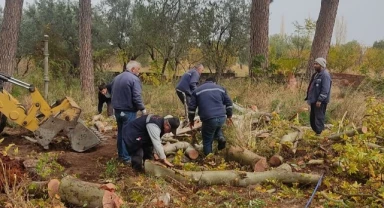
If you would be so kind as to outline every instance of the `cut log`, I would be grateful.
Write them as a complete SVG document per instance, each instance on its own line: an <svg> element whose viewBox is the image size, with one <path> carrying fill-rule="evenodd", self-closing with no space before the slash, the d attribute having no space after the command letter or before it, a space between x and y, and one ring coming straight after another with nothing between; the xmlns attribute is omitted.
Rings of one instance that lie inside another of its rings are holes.
<svg viewBox="0 0 384 208"><path fill-rule="evenodd" d="M104 133L105 131L105 124L101 121L96 121L94 124L98 131Z"/></svg>
<svg viewBox="0 0 384 208"><path fill-rule="evenodd" d="M316 184L321 176L314 174L296 173L285 169L285 168L262 172L246 172L230 170L218 171L184 171L172 169L167 168L156 164L151 161L147 160L145 163L145 170L146 174L152 175L157 177L168 178L172 178L182 183L187 184L190 182L195 183L201 185L229 185L246 187L247 186L261 183L270 180L275 179L285 183Z"/></svg>
<svg viewBox="0 0 384 208"><path fill-rule="evenodd" d="M56 179L51 180L48 184L48 192L49 196L53 199L58 195L62 201L68 202L77 206L95 207L112 208L119 208L123 203L122 199L114 192L115 188L114 184L99 184L82 181L76 178L70 176L66 176L60 181Z"/></svg>
<svg viewBox="0 0 384 208"><path fill-rule="evenodd" d="M262 172L266 171L269 167L267 162L266 159L267 158L263 158L261 159L255 164L254 168L254 172Z"/></svg>
<svg viewBox="0 0 384 208"><path fill-rule="evenodd" d="M270 158L269 163L271 166L272 167L276 167L280 166L283 162L284 161L283 157L282 157L279 155L274 155Z"/></svg>
<svg viewBox="0 0 384 208"><path fill-rule="evenodd" d="M363 134L367 133L367 127L363 127L365 126L361 127L360 127L355 130L351 130L347 131L337 134L332 135L328 137L328 139L336 141L338 141L342 139L343 135L348 135L346 136L351 137L358 134Z"/></svg>
<svg viewBox="0 0 384 208"><path fill-rule="evenodd" d="M243 165L249 165L254 168L257 162L262 159L267 159L264 157L260 156L253 152L249 150L239 146L229 146L226 150L226 160L229 161L234 161L239 163Z"/></svg>
<svg viewBox="0 0 384 208"><path fill-rule="evenodd" d="M176 153L178 150L182 149L184 152L186 156L193 160L197 159L199 155L198 151L189 143L187 142L178 142L172 144L168 143L165 145L163 147L165 154L168 155Z"/></svg>

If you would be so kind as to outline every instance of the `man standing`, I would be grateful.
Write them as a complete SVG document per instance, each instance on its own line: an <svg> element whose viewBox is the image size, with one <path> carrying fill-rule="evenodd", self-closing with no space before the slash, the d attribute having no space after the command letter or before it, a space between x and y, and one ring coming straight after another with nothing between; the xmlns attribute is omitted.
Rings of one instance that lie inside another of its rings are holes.
<svg viewBox="0 0 384 208"><path fill-rule="evenodd" d="M189 106L189 113L190 127L192 128L194 124L195 110L199 107L199 111L198 113L202 122L202 130L203 146L204 154L207 155L212 152L212 144L214 139L218 139L218 150L224 149L226 142L222 131L222 127L227 119L231 122L232 112L232 101L227 94L226 89L216 84L215 78L208 78L205 83L200 86L192 93L191 100Z"/></svg>
<svg viewBox="0 0 384 208"><path fill-rule="evenodd" d="M113 107L111 103L111 93L110 95L111 89L111 84L107 85L104 83L98 86L99 91L98 96L98 113L101 114L102 112L103 104L106 103L107 105L107 115L109 116L113 116Z"/></svg>
<svg viewBox="0 0 384 208"><path fill-rule="evenodd" d="M143 162L147 159L153 159L153 148L158 156L161 162L170 167L174 167L171 163L167 161L161 141L161 137L166 133L172 132L176 136L176 130L179 126L180 122L178 118L167 118L161 117L157 115L146 115L138 118L128 123L124 124L123 131L123 139L130 154L132 159L132 166L135 170L139 171L143 171Z"/></svg>
<svg viewBox="0 0 384 208"><path fill-rule="evenodd" d="M327 104L329 103L330 99L331 84L332 84L331 76L326 68L326 60L323 58L316 58L314 65L315 72L312 77L309 84L307 91L307 96L305 99L310 106L311 111L310 112L310 121L311 127L318 137L324 129L325 116Z"/></svg>
<svg viewBox="0 0 384 208"><path fill-rule="evenodd" d="M190 101L192 93L197 87L198 81L199 83L200 76L204 69L204 67L202 64L198 64L188 71L188 72L184 73L176 87L176 92L180 100L183 104L185 108L185 118L188 118L188 105Z"/></svg>
<svg viewBox="0 0 384 208"><path fill-rule="evenodd" d="M142 91L141 82L138 76L141 65L138 61L130 61L127 65L127 71L123 72L114 78L112 82L112 105L115 111L115 115L118 129L117 140L118 157L125 163L129 163L131 159L122 138L122 131L123 125L135 119L138 110L141 110L142 114L146 114L146 112L141 95Z"/></svg>

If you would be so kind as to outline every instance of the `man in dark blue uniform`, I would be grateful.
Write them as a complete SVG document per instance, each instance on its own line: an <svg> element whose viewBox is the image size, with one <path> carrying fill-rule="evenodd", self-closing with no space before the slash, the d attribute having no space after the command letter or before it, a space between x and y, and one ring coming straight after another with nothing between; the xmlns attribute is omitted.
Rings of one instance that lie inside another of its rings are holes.
<svg viewBox="0 0 384 208"><path fill-rule="evenodd" d="M317 58L314 63L314 68L316 72L312 75L307 91L307 96L305 99L310 106L311 111L310 112L310 121L311 127L318 137L324 129L325 115L328 102L329 104L330 98L331 86L332 82L330 74L326 68L326 60L323 58Z"/></svg>
<svg viewBox="0 0 384 208"><path fill-rule="evenodd" d="M176 87L176 93L180 100L183 104L185 108L185 117L187 120L188 116L188 105L190 101L192 92L196 89L200 78L200 76L204 69L204 66L201 64L197 64L197 65L185 73L184 73Z"/></svg>
<svg viewBox="0 0 384 208"><path fill-rule="evenodd" d="M130 153L132 166L135 170L139 171L143 171L143 164L144 160L148 159L152 159L153 149L158 156L161 162L170 167L174 167L171 163L167 161L161 141L161 137L166 133L172 132L176 136L176 131L180 124L179 119L174 117L169 118L165 118L157 115L146 115L138 118L124 125L123 130L123 139L129 153Z"/></svg>
<svg viewBox="0 0 384 208"><path fill-rule="evenodd" d="M202 123L202 128L203 148L205 155L212 153L212 144L214 139L218 139L218 149L220 150L225 148L226 141L222 131L222 127L227 119L231 119L232 115L232 107L233 109L232 101L227 94L226 89L215 83L216 82L214 78L208 78L205 83L196 88L193 92L191 98L188 109L189 109L189 113L190 127L192 128L194 124L194 120L196 108L199 108L198 114Z"/></svg>

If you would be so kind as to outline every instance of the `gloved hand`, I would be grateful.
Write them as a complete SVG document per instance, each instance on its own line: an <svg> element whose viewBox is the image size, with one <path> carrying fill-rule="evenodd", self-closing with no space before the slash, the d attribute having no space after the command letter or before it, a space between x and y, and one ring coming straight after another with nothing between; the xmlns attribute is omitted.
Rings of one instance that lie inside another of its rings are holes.
<svg viewBox="0 0 384 208"><path fill-rule="evenodd" d="M143 115L147 115L147 113L146 109L144 109L141 111Z"/></svg>

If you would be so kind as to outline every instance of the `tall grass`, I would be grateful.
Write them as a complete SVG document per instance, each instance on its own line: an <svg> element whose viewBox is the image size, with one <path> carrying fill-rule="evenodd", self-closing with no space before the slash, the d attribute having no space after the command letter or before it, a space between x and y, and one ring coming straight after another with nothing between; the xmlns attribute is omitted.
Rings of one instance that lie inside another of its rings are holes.
<svg viewBox="0 0 384 208"><path fill-rule="evenodd" d="M283 84L270 81L265 81L253 83L248 79L239 78L227 80L222 79L219 84L225 87L233 101L244 106L256 106L259 111L268 112L277 111L282 118L289 118L308 106L304 100L306 92L307 83L303 83L299 88L289 89ZM328 122L341 119L346 112L346 119L358 124L364 113L365 107L365 97L376 94L366 86L360 89L335 86L332 86L331 101L328 107L327 114ZM177 116L184 116L184 109L176 94L175 89L176 82L170 82L157 86L143 84L143 98L147 109L151 113L162 115L171 114ZM83 111L83 118L97 113L97 90L93 97L83 97L80 88L80 81L78 78L64 79L51 80L49 84L49 97L48 102L51 103L66 96L71 97L79 104ZM33 84L42 91L43 87L42 72L38 70L23 79L25 81ZM22 103L28 103L27 98L29 95L27 90L14 86L13 93ZM107 76L110 81L110 74L106 74L98 73L98 83L103 81Z"/></svg>
<svg viewBox="0 0 384 208"><path fill-rule="evenodd" d="M10 168L8 167L0 160L0 166L2 174L0 174L3 178L0 181L2 182L1 187L5 190L3 190L7 198L7 202L0 202L0 206L10 208L32 208L37 207L29 200L28 196L28 192L27 188L26 181L22 181L22 183L15 183L20 180L15 179L17 178L16 174L13 175L13 177L8 175L11 172L6 169ZM9 179L13 178L13 180Z"/></svg>

